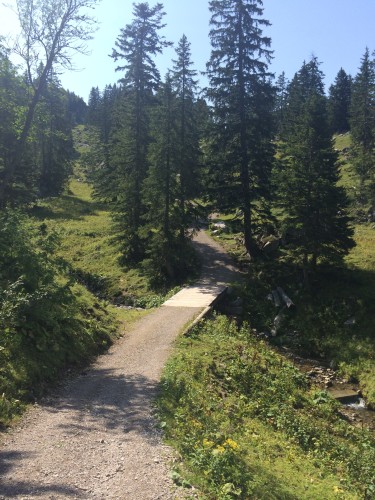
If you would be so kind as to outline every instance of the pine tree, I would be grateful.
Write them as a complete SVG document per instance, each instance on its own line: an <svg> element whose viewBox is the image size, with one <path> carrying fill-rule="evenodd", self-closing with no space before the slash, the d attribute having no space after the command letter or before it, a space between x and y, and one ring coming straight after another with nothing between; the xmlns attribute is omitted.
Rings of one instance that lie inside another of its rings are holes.
<svg viewBox="0 0 375 500"><path fill-rule="evenodd" d="M343 133L348 132L350 128L349 123L349 113L351 98L352 78L341 68L338 73L333 84L329 88L328 108L330 129L331 129L332 133Z"/></svg>
<svg viewBox="0 0 375 500"><path fill-rule="evenodd" d="M164 83L157 94L158 104L154 109L152 114L151 127L153 134L153 141L149 149L149 159L150 167L143 188L144 203L147 208L144 215L148 239L148 246L146 266L153 282L159 284L166 279L174 280L177 269L173 264L174 260L174 244L181 225L181 219L176 201L178 197L178 160L179 156L178 143L178 135L176 105L176 96L172 89L171 76L168 74Z"/></svg>
<svg viewBox="0 0 375 500"><path fill-rule="evenodd" d="M89 125L98 126L100 125L101 103L102 97L98 87L92 87L89 94L88 103L87 122Z"/></svg>
<svg viewBox="0 0 375 500"><path fill-rule="evenodd" d="M72 126L71 118L68 107L68 97L66 93L60 86L59 82L56 79L51 81L45 89L35 116L36 140L34 146L35 154L39 167L38 177L37 182L38 194L43 197L54 196L61 194L67 183L72 171L72 164L74 153L72 133Z"/></svg>
<svg viewBox="0 0 375 500"><path fill-rule="evenodd" d="M178 170L179 182L179 191L178 195L180 210L180 216L181 222L180 231L181 239L183 240L190 221L188 200L197 195L199 191L199 134L196 109L195 111L195 105L197 88L196 71L191 68L193 64L191 58L190 44L185 35L183 35L176 49L177 59L173 61L174 65L172 70L173 78L172 82L176 95L176 107L177 119L176 124L178 131L177 141L179 151Z"/></svg>
<svg viewBox="0 0 375 500"><path fill-rule="evenodd" d="M0 51L0 207L2 208L8 203L14 203L28 196L28 193L33 189L34 181L31 166L32 161L28 157L28 162L15 165L14 160L17 150L21 124L20 119L23 111L28 104L27 87L22 78L17 75L16 69L10 60L8 52L4 50Z"/></svg>
<svg viewBox="0 0 375 500"><path fill-rule="evenodd" d="M283 152L283 168L279 180L279 195L286 217L284 222L294 235L294 240L291 247L297 261L302 264L306 283L308 283L308 272L315 270L318 262L338 262L353 245L352 234L345 211L347 204L346 196L343 188L337 186L339 175L337 156L334 150L327 117L327 102L324 94L323 75L319 68L318 60L314 58L308 63L304 63L301 69L294 77L289 88L287 127Z"/></svg>
<svg viewBox="0 0 375 500"><path fill-rule="evenodd" d="M364 203L368 201L375 207L375 158L374 154L375 140L375 65L370 56L369 50L367 48L361 61L361 65L359 71L354 80L352 92L352 99L350 111L350 122L353 145L353 163L359 177L360 183L360 202Z"/></svg>
<svg viewBox="0 0 375 500"><path fill-rule="evenodd" d="M170 44L158 33L163 27L162 20L164 15L163 6L158 3L152 8L146 3L134 4L133 17L133 22L122 29L116 43L112 56L115 61L123 61L123 65L116 67L117 71L126 72L121 80L124 90L123 94L124 100L120 107L117 122L118 130L113 139L111 162L115 169L118 181L114 193L115 199L115 217L121 234L120 236L123 246L124 259L137 261L142 259L144 251L139 232L141 228L144 209L141 195L143 182L146 177L148 168L148 161L147 157L150 140L149 128L150 110L154 101L154 92L159 84L160 76L153 58Z"/></svg>
<svg viewBox="0 0 375 500"><path fill-rule="evenodd" d="M287 109L288 87L289 83L283 71L279 76L276 82L275 110L276 131L278 135L282 136Z"/></svg>
<svg viewBox="0 0 375 500"><path fill-rule="evenodd" d="M238 208L242 210L245 246L251 257L255 257L260 252L255 242L253 216L261 198L266 194L273 153L271 145L272 130L270 121L273 105L273 98L267 63L271 60L270 39L264 36L262 30L271 23L262 18L262 0L214 0L209 3L212 16L210 36L212 48L211 57L207 67L207 72L210 84L208 95L214 110L211 154L215 156L213 163L218 165L213 175L216 186L216 197L221 203L221 208L233 209Z"/></svg>
<svg viewBox="0 0 375 500"><path fill-rule="evenodd" d="M83 99L79 96L77 96L74 92L66 91L68 102L68 109L70 116L70 120L73 126L85 124L87 120L87 105Z"/></svg>

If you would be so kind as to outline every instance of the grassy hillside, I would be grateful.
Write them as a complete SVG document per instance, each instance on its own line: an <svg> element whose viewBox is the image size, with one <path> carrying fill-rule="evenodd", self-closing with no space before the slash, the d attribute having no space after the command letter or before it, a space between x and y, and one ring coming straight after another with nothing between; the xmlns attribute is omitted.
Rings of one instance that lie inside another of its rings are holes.
<svg viewBox="0 0 375 500"><path fill-rule="evenodd" d="M0 425L7 425L15 416L23 411L24 406L42 395L48 386L61 378L61 373L69 367L84 365L94 356L107 348L121 331L144 312L115 307L111 302L132 304L151 307L161 302L163 297L155 294L149 289L147 281L137 270L123 270L118 263L118 252L112 241L111 221L108 211L91 199L91 187L76 176L71 182L68 191L60 197L40 202L30 210L29 217L10 215L11 243L14 247L6 246L8 262L15 277L19 279L1 293L0 322L4 330L0 342ZM3 224L2 231L6 230L7 224Z"/></svg>
<svg viewBox="0 0 375 500"><path fill-rule="evenodd" d="M303 288L301 270L296 267L282 248L264 262L252 264L249 270L247 284L244 293L245 318L259 331L270 332L274 327L274 320L280 311L271 304L266 298L272 290L279 286L283 287L295 304L295 309L282 311L282 319L276 338L272 338L271 342L289 347L306 356L324 360L336 368L345 377L359 382L360 386L370 405L375 408L375 336L374 332L375 312L375 231L373 223L359 222L357 217L359 212L355 197L358 185L357 179L350 163L350 151L351 141L349 133L335 137L336 148L340 153L342 173L341 183L345 186L351 201L351 211L353 218L355 246L346 258L344 266L339 269L322 269L312 282L310 291ZM239 262L246 263L242 245L238 244L239 236L234 230L219 236L220 241L234 256Z"/></svg>
<svg viewBox="0 0 375 500"><path fill-rule="evenodd" d="M68 262L77 280L82 282L94 293L109 300L117 299L119 303L132 302L137 298L151 293L146 279L136 270L129 270L125 272L118 262L120 255L115 243L111 225L110 212L91 198L92 189L90 185L76 177L71 181L68 193L58 198L39 203L33 211L33 216L45 224L50 231L57 231L61 239L61 243L57 254Z"/></svg>
<svg viewBox="0 0 375 500"><path fill-rule="evenodd" d="M170 441L180 452L183 461L175 467L174 478L177 483L197 486L202 492L202 498L217 499L243 498L262 499L346 499L373 498L375 494L375 441L369 431L351 426L341 414L339 404L324 391L309 384L303 375L284 358L272 350L272 345L287 347L291 351L331 366L345 379L358 383L370 406L375 407L375 308L375 231L373 223L360 223L360 209L356 201L358 182L350 162L350 135L346 134L335 138L342 162L342 177L340 182L347 190L351 203L356 245L340 268L322 268L312 280L310 290L304 288L302 274L282 247L263 261L249 264L245 255L235 217L218 217L226 221L229 232L214 235L248 272L244 289L235 293L242 294L244 327L240 328L223 316L196 326L190 336L180 340L176 354L165 371L159 404L162 424ZM267 297L277 286L282 286L296 305L290 309L276 308ZM257 340L253 331L268 337L267 343ZM277 336L270 335L277 323Z"/></svg>
<svg viewBox="0 0 375 500"><path fill-rule="evenodd" d="M373 467L375 459L375 442L369 433L353 427L340 417L338 410L339 405L320 390L309 388L307 380L295 367L250 334L248 324L240 328L222 315L196 327L189 335L179 341L176 353L165 370L159 403L161 421L169 440L180 452L184 461L177 465L173 474L175 481L186 486L193 484L203 493L200 498L217 499L348 499L371 498L375 490L375 479Z"/></svg>

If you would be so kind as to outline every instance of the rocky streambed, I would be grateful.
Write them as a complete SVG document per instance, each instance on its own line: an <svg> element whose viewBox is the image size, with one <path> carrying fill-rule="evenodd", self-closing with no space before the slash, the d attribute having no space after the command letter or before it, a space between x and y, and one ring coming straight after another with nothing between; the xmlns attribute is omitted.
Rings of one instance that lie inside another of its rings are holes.
<svg viewBox="0 0 375 500"><path fill-rule="evenodd" d="M375 411L368 409L359 387L356 383L346 380L338 375L336 371L316 360L312 359L308 359L298 356L286 347L281 347L280 352L297 366L308 378L314 386L326 391L332 397L341 403L340 413L346 419L356 426L362 428L366 428L375 433Z"/></svg>

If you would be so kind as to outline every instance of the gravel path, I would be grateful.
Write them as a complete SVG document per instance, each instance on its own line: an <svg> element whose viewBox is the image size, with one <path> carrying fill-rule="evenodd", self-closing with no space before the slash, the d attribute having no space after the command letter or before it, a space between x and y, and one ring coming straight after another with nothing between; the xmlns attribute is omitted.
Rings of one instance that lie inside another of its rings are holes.
<svg viewBox="0 0 375 500"><path fill-rule="evenodd" d="M163 367L170 353L174 339L204 308L195 304L193 308L188 305L171 306L165 305L137 322L105 355L99 357L90 368L75 379L66 381L58 392L30 410L16 428L2 436L0 451L0 499L16 498L23 499L37 498L54 499L66 498L89 499L145 500L184 498L184 491L176 489L170 478L170 464L174 452L162 443L162 437L156 426L152 404ZM195 237L195 244L204 257L202 277L197 286L222 286L224 282L229 282L238 276L222 249L202 232Z"/></svg>

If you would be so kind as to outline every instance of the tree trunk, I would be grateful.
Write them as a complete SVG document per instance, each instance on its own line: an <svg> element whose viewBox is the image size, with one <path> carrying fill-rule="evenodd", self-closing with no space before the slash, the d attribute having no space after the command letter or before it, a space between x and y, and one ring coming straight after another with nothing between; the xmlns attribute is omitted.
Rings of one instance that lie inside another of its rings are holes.
<svg viewBox="0 0 375 500"><path fill-rule="evenodd" d="M244 238L246 250L249 254L251 259L255 259L259 256L260 252L252 236L251 218L251 193L249 173L248 140L247 142L247 128L246 111L245 98L246 92L244 80L243 58L244 60L243 47L242 13L239 11L239 66L238 75L239 99L240 137L240 153L241 157L240 174L242 193L244 233Z"/></svg>

